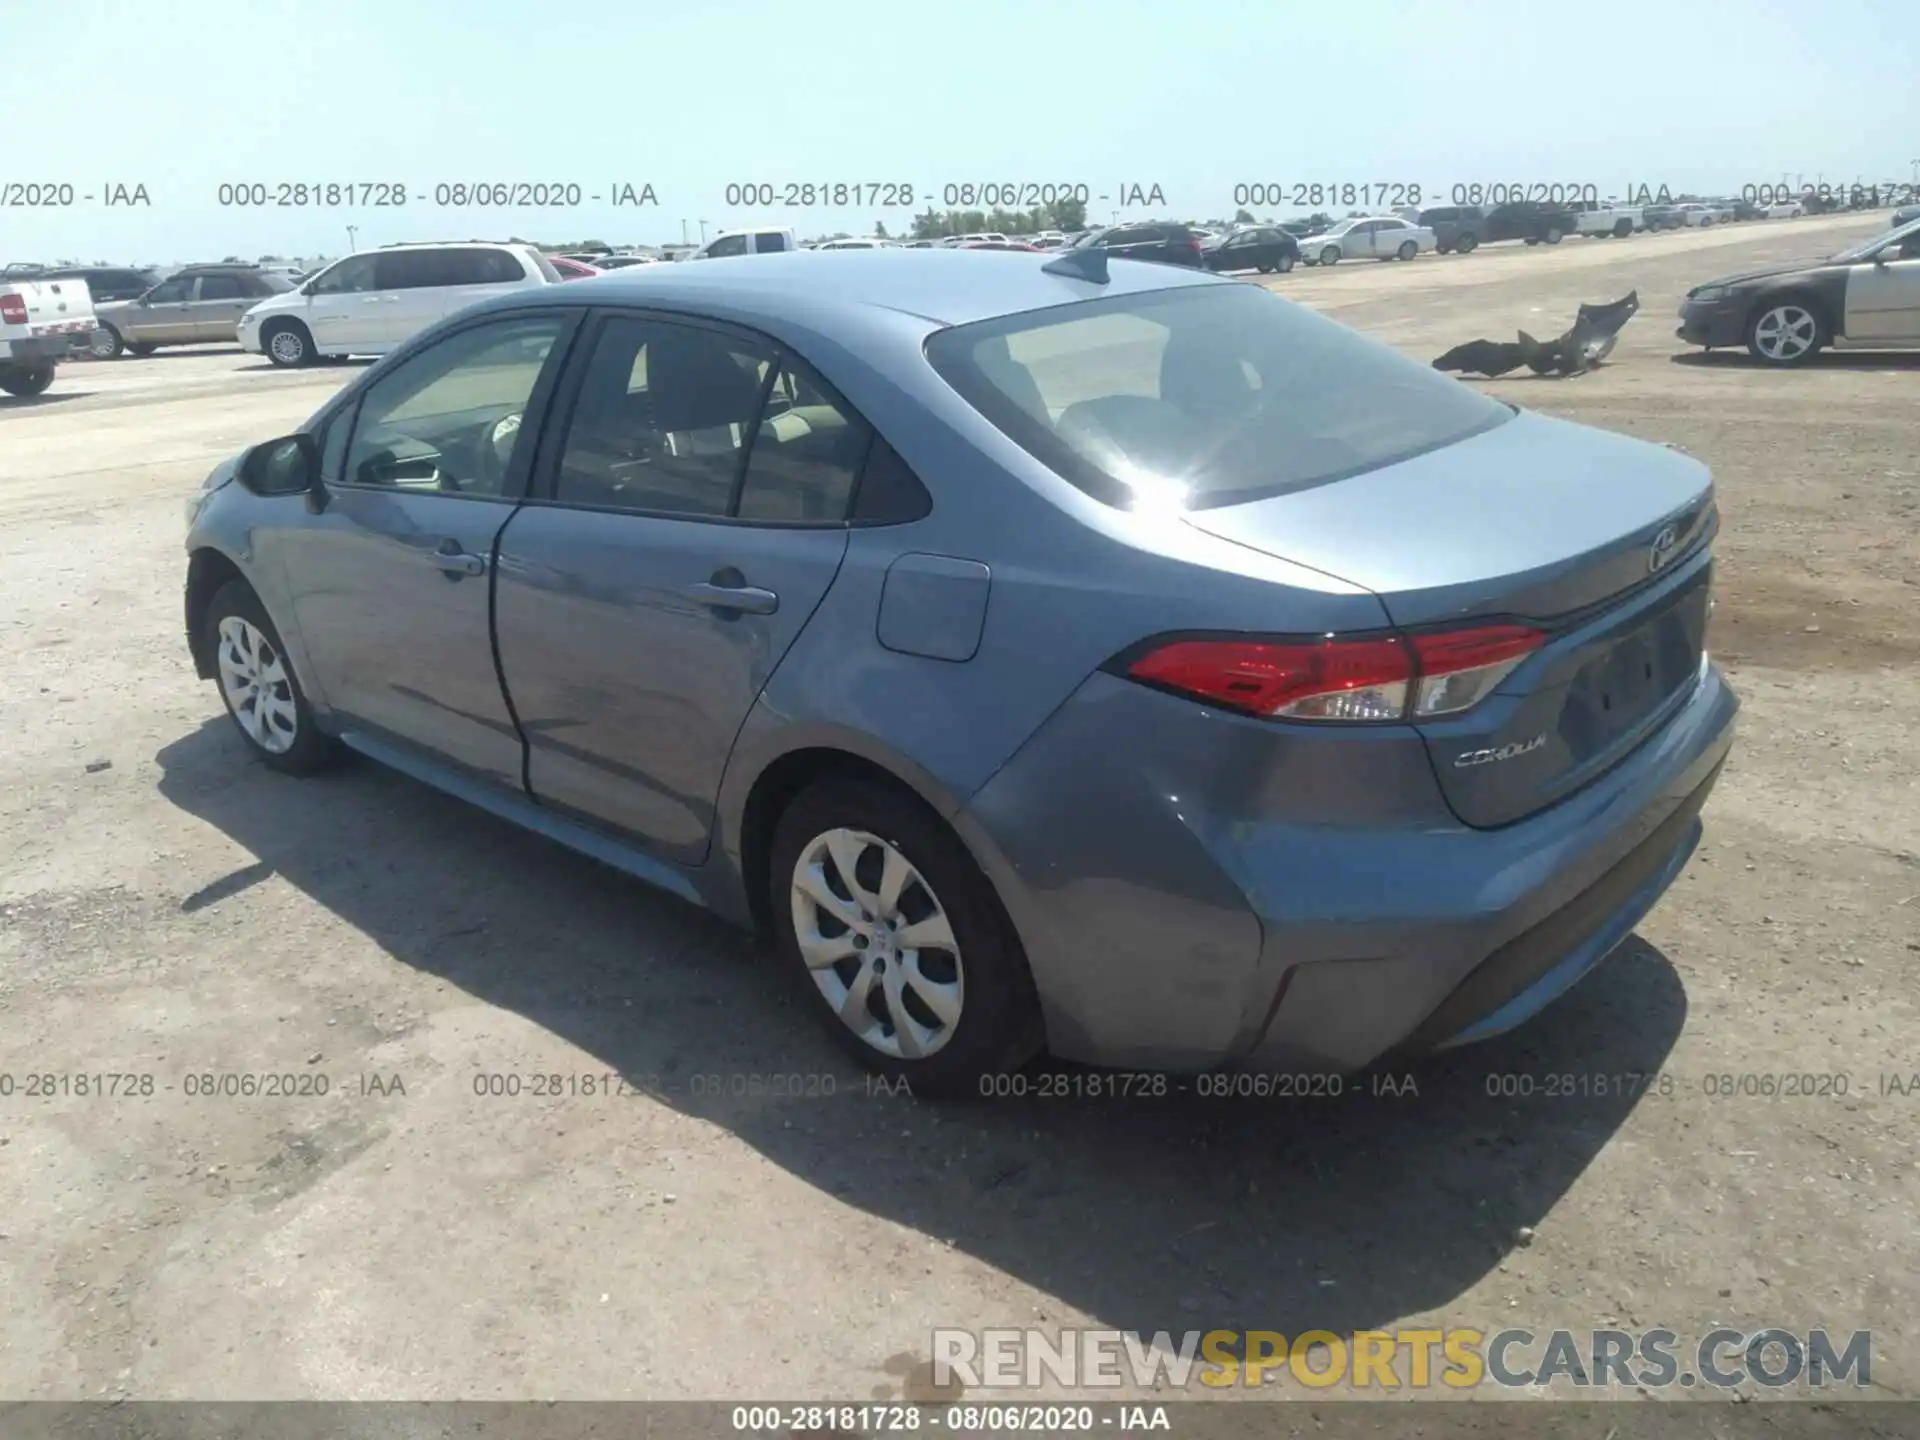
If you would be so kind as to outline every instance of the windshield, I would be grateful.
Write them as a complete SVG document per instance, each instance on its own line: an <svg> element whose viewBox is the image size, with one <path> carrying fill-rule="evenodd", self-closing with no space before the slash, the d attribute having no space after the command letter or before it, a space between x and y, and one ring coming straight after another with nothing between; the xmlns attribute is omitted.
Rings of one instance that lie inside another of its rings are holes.
<svg viewBox="0 0 1920 1440"><path fill-rule="evenodd" d="M930 338L926 352L935 369L972 405L1031 454L1096 499L1120 508L1200 509L1252 500L1338 480L1462 440L1513 417L1509 408L1346 327L1253 286L1223 283L1113 297L949 329Z"/></svg>
<svg viewBox="0 0 1920 1440"><path fill-rule="evenodd" d="M1881 233L1869 240L1850 248L1834 253L1830 258L1836 261L1854 261L1863 260L1896 239L1912 235L1920 235L1920 219Z"/></svg>

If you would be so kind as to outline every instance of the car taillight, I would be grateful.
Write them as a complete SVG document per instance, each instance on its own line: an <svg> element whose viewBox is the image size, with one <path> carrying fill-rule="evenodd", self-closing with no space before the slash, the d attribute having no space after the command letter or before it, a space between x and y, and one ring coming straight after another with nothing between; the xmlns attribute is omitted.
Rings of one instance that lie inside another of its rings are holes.
<svg viewBox="0 0 1920 1440"><path fill-rule="evenodd" d="M28 320L28 312L24 297L16 294L0 295L0 322L11 324L25 324Z"/></svg>
<svg viewBox="0 0 1920 1440"><path fill-rule="evenodd" d="M1299 721L1354 723L1399 722L1457 714L1476 705L1546 641L1546 635L1525 626L1502 625L1407 637L1327 638L1303 642L1244 639L1175 641L1155 649L1130 664L1127 673L1134 679L1247 714Z"/></svg>

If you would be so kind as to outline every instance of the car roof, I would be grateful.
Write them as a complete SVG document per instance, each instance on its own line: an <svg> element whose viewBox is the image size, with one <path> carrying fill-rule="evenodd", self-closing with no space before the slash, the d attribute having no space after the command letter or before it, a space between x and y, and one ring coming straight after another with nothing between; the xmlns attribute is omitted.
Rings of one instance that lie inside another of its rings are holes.
<svg viewBox="0 0 1920 1440"><path fill-rule="evenodd" d="M634 267L563 288L542 287L484 303L487 309L525 308L544 304L627 305L685 311L771 330L793 329L844 343L854 342L884 313L906 314L946 327L1115 295L1238 282L1201 271L1119 259L1111 260L1106 285L1045 272L1060 259L1052 254L1014 252L1006 262L987 266L952 248L852 250L832 266L821 266L801 252L710 260L699 264Z"/></svg>

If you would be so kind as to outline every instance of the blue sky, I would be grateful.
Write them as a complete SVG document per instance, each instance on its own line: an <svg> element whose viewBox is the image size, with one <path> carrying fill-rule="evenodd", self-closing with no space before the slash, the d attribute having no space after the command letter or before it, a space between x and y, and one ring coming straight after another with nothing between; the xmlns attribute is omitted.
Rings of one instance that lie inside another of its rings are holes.
<svg viewBox="0 0 1920 1440"><path fill-rule="evenodd" d="M391 241L494 236L648 242L780 219L807 234L905 225L908 210L729 208L729 182L877 182L931 189L971 182L1088 184L1096 220L1109 219L1121 185L1161 186L1159 213L1195 218L1231 214L1234 186L1253 183L1579 183L1612 195L1641 182L1731 193L1758 181L1911 179L1920 155L1920 6L1888 0L1345 0L1333 5L1241 0L690 0L645 4L592 0L0 0L7 54L50 61L8 67L0 183L72 184L70 208L0 208L0 259L177 260L266 253L324 255ZM400 184L405 208L222 207L219 186L251 183ZM499 180L581 186L579 206L531 212L436 207L436 186ZM1511 83L1538 99L1548 121L1511 116L1498 96ZM617 184L652 185L658 206L618 209L605 202ZM100 198L108 185L145 186L149 205L103 206Z"/></svg>

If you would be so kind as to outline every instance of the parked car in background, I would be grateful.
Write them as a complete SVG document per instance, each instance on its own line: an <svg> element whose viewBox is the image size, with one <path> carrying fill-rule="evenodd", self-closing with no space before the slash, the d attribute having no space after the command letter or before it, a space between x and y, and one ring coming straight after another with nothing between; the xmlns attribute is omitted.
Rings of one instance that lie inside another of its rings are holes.
<svg viewBox="0 0 1920 1440"><path fill-rule="evenodd" d="M812 247L818 251L869 250L899 248L897 242L883 237L849 237L819 242Z"/></svg>
<svg viewBox="0 0 1920 1440"><path fill-rule="evenodd" d="M1485 215L1480 236L1482 243L1519 240L1529 244L1558 244L1565 236L1577 232L1577 218L1567 206L1533 201L1510 201L1490 207Z"/></svg>
<svg viewBox="0 0 1920 1440"><path fill-rule="evenodd" d="M723 231L686 256L687 261L739 256L789 252L798 248L795 233L791 228L760 228L751 230Z"/></svg>
<svg viewBox="0 0 1920 1440"><path fill-rule="evenodd" d="M1113 257L1197 267L1203 264L1200 243L1190 229L1182 224L1159 222L1135 222L1116 225L1090 231L1075 241L1072 248L1105 248Z"/></svg>
<svg viewBox="0 0 1920 1440"><path fill-rule="evenodd" d="M1643 214L1646 229L1650 231L1662 231L1683 228L1685 220L1678 206L1673 204L1661 204L1644 207Z"/></svg>
<svg viewBox="0 0 1920 1440"><path fill-rule="evenodd" d="M1680 311L1679 339L1708 349L1744 345L1757 360L1777 366L1801 365L1830 344L1836 349L1920 349L1920 217L1824 259L1778 265L1715 279L1689 291Z"/></svg>
<svg viewBox="0 0 1920 1440"><path fill-rule="evenodd" d="M1714 202L1683 202L1676 207L1684 226L1691 228L1704 228L1719 224L1731 223L1733 217L1731 209Z"/></svg>
<svg viewBox="0 0 1920 1440"><path fill-rule="evenodd" d="M640 254L608 254L588 262L598 270L604 272L660 263L654 256Z"/></svg>
<svg viewBox="0 0 1920 1440"><path fill-rule="evenodd" d="M1643 210L1639 207L1623 205L1615 201L1578 201L1566 207L1574 222L1574 233L1591 238L1628 238L1637 230L1645 228Z"/></svg>
<svg viewBox="0 0 1920 1440"><path fill-rule="evenodd" d="M1737 702L1703 647L1718 518L1708 469L1671 449L1511 407L1265 289L1171 266L1113 265L1099 281L1047 271L1058 256L981 262L930 253L670 269L506 298L451 319L345 385L302 429L219 465L192 504L186 544L185 647L250 758L293 775L318 770L343 745L745 925L760 924L822 1025L860 1062L926 1093L971 1095L1048 1047L1061 1059L1155 1070L1335 1073L1484 1038L1525 1022L1618 947L1681 872L1701 837L1699 815L1732 747ZM268 803L294 829L306 803L353 804L277 785Z"/></svg>
<svg viewBox="0 0 1920 1440"><path fill-rule="evenodd" d="M1896 228L1920 219L1920 203L1903 207L1893 212L1891 219L1892 226Z"/></svg>
<svg viewBox="0 0 1920 1440"><path fill-rule="evenodd" d="M1803 202L1796 198L1772 203L1760 208L1761 219L1799 218L1805 216L1806 208Z"/></svg>
<svg viewBox="0 0 1920 1440"><path fill-rule="evenodd" d="M1357 217L1337 223L1324 234L1312 237L1302 249L1309 264L1331 266L1343 259L1414 260L1420 252L1436 250L1436 236L1431 229L1411 224L1397 217Z"/></svg>
<svg viewBox="0 0 1920 1440"><path fill-rule="evenodd" d="M1256 270L1261 273L1288 273L1301 258L1301 246L1296 238L1277 226L1248 226L1237 229L1210 243L1202 243L1202 257L1205 268L1217 272Z"/></svg>
<svg viewBox="0 0 1920 1440"><path fill-rule="evenodd" d="M143 358L161 347L235 342L243 315L262 300L296 292L291 279L256 266L223 264L187 265L133 299L95 306L97 325L89 347L96 359L112 359L126 352Z"/></svg>
<svg viewBox="0 0 1920 1440"><path fill-rule="evenodd" d="M1485 212L1482 207L1470 205L1450 205L1429 208L1419 212L1416 223L1434 232L1436 250L1440 253L1469 253L1480 244L1485 223Z"/></svg>
<svg viewBox="0 0 1920 1440"><path fill-rule="evenodd" d="M276 366L297 367L325 357L384 354L435 322L474 303L524 288L541 288L562 282L561 272L535 247L523 244L472 242L392 246L343 257L300 287L253 306L240 321L238 338L244 350L264 354Z"/></svg>
<svg viewBox="0 0 1920 1440"><path fill-rule="evenodd" d="M1018 239L1011 239L1001 242L989 241L969 242L957 248L980 251L1004 251L1034 253L1040 253L1039 247Z"/></svg>
<svg viewBox="0 0 1920 1440"><path fill-rule="evenodd" d="M562 280L568 281L592 278L605 272L592 265L568 257L555 255L547 257L549 262L559 274Z"/></svg>
<svg viewBox="0 0 1920 1440"><path fill-rule="evenodd" d="M131 267L98 267L89 266L50 269L39 272L37 279L79 279L85 281L94 305L136 299L160 282L163 277L155 271Z"/></svg>
<svg viewBox="0 0 1920 1440"><path fill-rule="evenodd" d="M45 392L53 382L59 362L85 350L97 322L86 280L79 278L51 278L18 270L0 278L0 391L18 397L33 397Z"/></svg>

